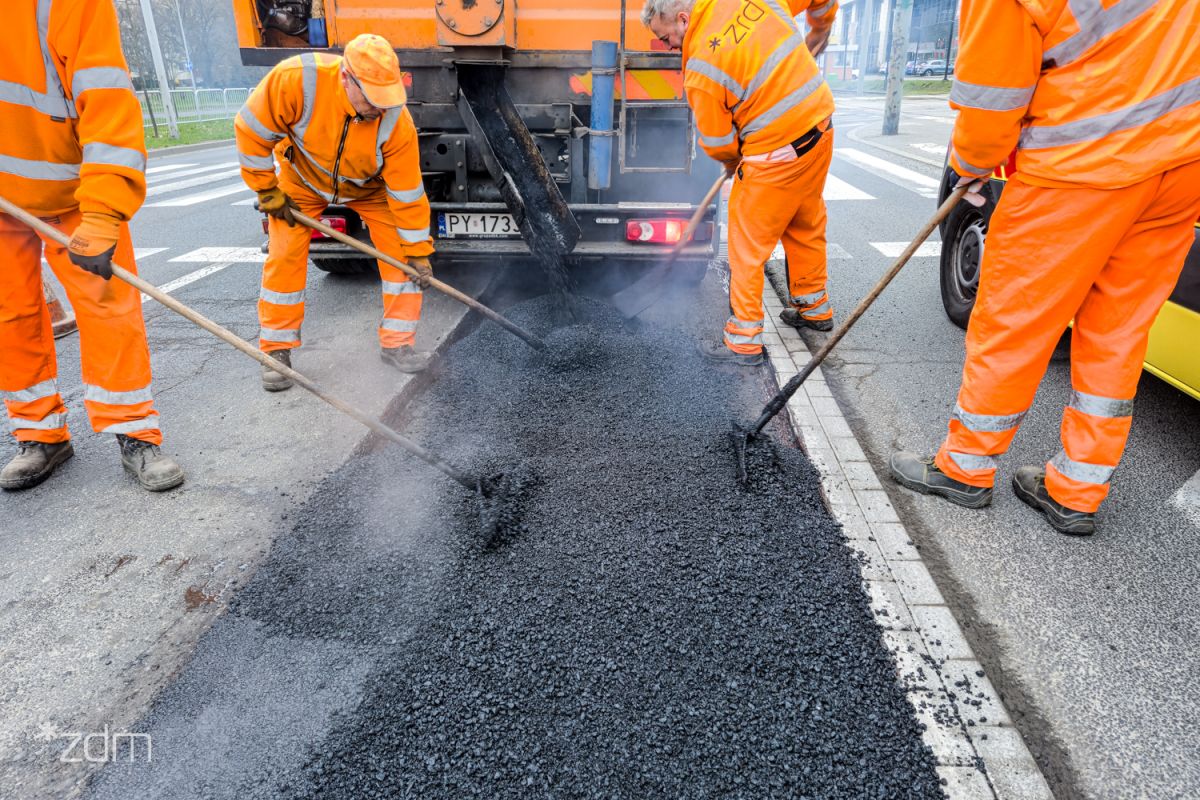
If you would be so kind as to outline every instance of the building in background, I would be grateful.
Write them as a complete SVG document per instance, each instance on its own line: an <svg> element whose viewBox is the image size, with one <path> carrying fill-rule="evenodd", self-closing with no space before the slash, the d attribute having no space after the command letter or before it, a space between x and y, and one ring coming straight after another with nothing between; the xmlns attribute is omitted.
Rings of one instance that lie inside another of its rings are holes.
<svg viewBox="0 0 1200 800"><path fill-rule="evenodd" d="M867 52L868 78L885 74L890 38L889 28L893 9L893 0L843 0L822 64L824 74L835 82L856 78L859 65L860 26L864 22L870 26ZM952 68L958 47L958 0L913 0L912 24L909 31L906 61L922 64L935 59L949 59Z"/></svg>

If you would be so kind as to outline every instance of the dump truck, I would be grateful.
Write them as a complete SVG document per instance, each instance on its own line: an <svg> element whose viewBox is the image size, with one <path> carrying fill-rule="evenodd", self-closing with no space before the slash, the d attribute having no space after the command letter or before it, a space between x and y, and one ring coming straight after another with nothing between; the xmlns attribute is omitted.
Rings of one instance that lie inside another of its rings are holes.
<svg viewBox="0 0 1200 800"><path fill-rule="evenodd" d="M669 52L639 21L641 2L624 0L442 0L233 0L243 64L269 67L286 58L309 52L336 53L359 33L381 34L396 49L408 89L409 107L419 132L422 173L431 208L431 232L440 256L491 264L532 255L550 265L608 264L615 269L636 270L656 263L680 238L690 216L721 168L697 150L694 126L683 93L680 54ZM720 249L714 205L680 259L698 277ZM314 240L310 255L317 266L332 273L374 269L355 251L333 241ZM351 209L333 206L323 217L328 224L366 241L368 233Z"/></svg>

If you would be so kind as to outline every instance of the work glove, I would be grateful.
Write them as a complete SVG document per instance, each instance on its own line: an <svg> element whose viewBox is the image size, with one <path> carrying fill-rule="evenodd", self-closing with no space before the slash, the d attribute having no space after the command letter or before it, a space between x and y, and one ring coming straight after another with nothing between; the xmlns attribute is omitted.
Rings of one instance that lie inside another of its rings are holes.
<svg viewBox="0 0 1200 800"><path fill-rule="evenodd" d="M68 246L68 255L71 262L82 269L106 280L112 278L112 260L120 233L121 219L113 215L95 212L84 212L80 223L73 233Z"/></svg>
<svg viewBox="0 0 1200 800"><path fill-rule="evenodd" d="M257 208L262 212L288 223L288 225L294 227L297 223L291 212L292 209L299 209L296 204L284 191L277 186L272 188L258 192Z"/></svg>
<svg viewBox="0 0 1200 800"><path fill-rule="evenodd" d="M970 187L967 192L963 197L964 201L975 207L981 207L985 205L987 201L985 197L981 194L984 183L983 179L977 177L961 176L954 189L956 189L965 185Z"/></svg>
<svg viewBox="0 0 1200 800"><path fill-rule="evenodd" d="M412 279L417 285L423 289L430 288L433 275L431 263L427 257L409 257L407 264L417 272L417 277Z"/></svg>

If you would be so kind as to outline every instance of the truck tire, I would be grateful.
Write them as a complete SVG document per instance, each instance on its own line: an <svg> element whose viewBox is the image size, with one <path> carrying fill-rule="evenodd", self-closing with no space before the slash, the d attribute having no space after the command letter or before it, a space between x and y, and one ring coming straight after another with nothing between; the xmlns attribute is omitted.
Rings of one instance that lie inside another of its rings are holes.
<svg viewBox="0 0 1200 800"><path fill-rule="evenodd" d="M942 235L942 246L940 260L940 288L944 308L951 321L961 328L966 329L975 302L988 225L996 204L990 187L985 187L982 192L988 202L978 209L962 200L948 215Z"/></svg>
<svg viewBox="0 0 1200 800"><path fill-rule="evenodd" d="M327 273L337 275L358 275L375 273L377 269L377 262L368 258L312 258L313 263L316 267Z"/></svg>

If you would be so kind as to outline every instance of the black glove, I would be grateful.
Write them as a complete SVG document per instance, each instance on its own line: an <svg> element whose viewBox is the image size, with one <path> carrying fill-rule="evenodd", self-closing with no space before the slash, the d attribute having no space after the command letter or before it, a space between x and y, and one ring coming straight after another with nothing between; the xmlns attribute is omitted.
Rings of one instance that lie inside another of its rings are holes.
<svg viewBox="0 0 1200 800"><path fill-rule="evenodd" d="M106 280L110 279L113 275L112 268L112 261L115 251L115 245L101 254L89 256L80 255L68 250L69 260L75 265L88 272L101 277Z"/></svg>

